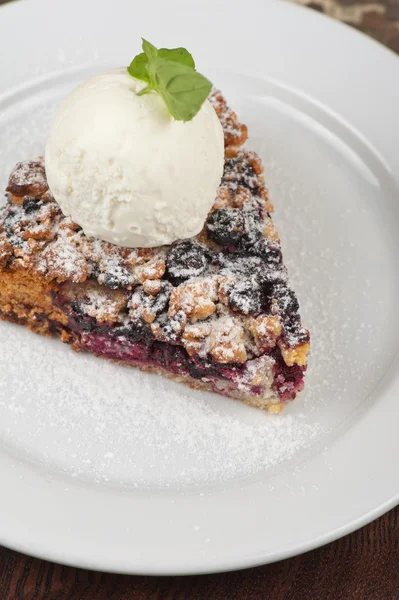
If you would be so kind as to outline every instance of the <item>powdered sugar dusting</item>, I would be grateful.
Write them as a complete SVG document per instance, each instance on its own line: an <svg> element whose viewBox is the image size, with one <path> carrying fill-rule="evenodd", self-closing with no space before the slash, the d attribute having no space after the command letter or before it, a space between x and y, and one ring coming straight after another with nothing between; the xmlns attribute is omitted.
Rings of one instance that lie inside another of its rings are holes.
<svg viewBox="0 0 399 600"><path fill-rule="evenodd" d="M19 162L13 171L12 178L12 185L22 188L28 187L33 183L41 188L48 189L44 168L44 162L41 160L34 164L27 162ZM21 196L27 193L25 190L21 190Z"/></svg>
<svg viewBox="0 0 399 600"><path fill-rule="evenodd" d="M177 486L213 484L254 475L289 459L310 444L321 431L320 425L309 422L304 415L272 416L265 412L245 407L234 401L221 399L214 395L195 392L161 378L109 363L84 354L76 354L62 344L36 336L21 328L2 323L0 331L0 353L2 357L18 354L18 361L9 360L0 375L0 439L3 444L20 447L31 459L43 461L52 467L60 468L75 476L136 486Z"/></svg>
<svg viewBox="0 0 399 600"><path fill-rule="evenodd" d="M225 101L218 90L214 90L210 96L210 100L214 107L222 123L225 137L229 144L234 145L239 145L244 142L247 136L247 130L246 126L236 122L236 114L227 106Z"/></svg>
<svg viewBox="0 0 399 600"><path fill-rule="evenodd" d="M131 485L182 486L194 483L216 484L272 471L324 437L323 429L337 429L363 402L385 370L396 347L395 321L398 278L396 255L398 233L388 201L390 193L384 180L371 185L334 140L332 132L337 131L337 141L342 134L342 124L330 123L330 136L323 139L321 126L310 128L310 123L265 101L279 96L273 84L265 95L263 79L258 88L254 80L247 80L239 112L251 128L251 146L260 151L265 161L266 179L278 208L276 217L290 273L300 299L306 323L312 331L313 348L305 393L281 415L272 416L234 401L190 391L184 387L85 355L77 355L61 344L37 337L19 327L0 323L0 441L4 447L80 477ZM48 121L56 102L30 110L11 121L0 121L0 149L2 189L15 162L37 156L43 151ZM242 78L234 76L231 91L242 89ZM358 139L355 146L361 151L362 145ZM311 116L313 106L306 107ZM303 109L303 98L297 114ZM229 97L228 86L222 85Z"/></svg>
<svg viewBox="0 0 399 600"><path fill-rule="evenodd" d="M85 315L100 315L102 322L105 314L115 314L115 306L119 306L121 313L116 319L147 338L183 345L190 353L226 365L244 365L243 369L228 373L240 387L240 393L256 399L256 406L271 399L285 401L293 399L302 388L309 336L301 324L297 299L288 284L280 246L269 214L272 209L264 183L260 158L253 152L240 151L235 156L226 159L222 181L215 200L216 208L209 217L212 227L208 228L208 218L204 229L196 239L176 241L172 246L149 249L126 249L85 236L79 226L63 215L47 188L42 162L30 162L26 170L20 162L11 176L7 189L11 196L0 218L0 257L7 270L17 258L18 264L59 283L81 283L88 281L103 284L102 293L108 296L110 290L125 289L127 302L120 304L118 297L110 310L98 311L97 303L84 296L86 285L79 290L72 286L71 305L64 307L69 316L78 314L78 322ZM255 374L249 385L245 365L252 359L272 350L277 370L274 381L265 372ZM212 390L227 394L220 381L215 383L208 367L199 375L198 365L185 360L185 373L213 384ZM101 352L91 336L77 346L107 356L113 341L101 339L104 344ZM200 334L186 331L186 324L209 319L209 333L204 330ZM263 336L253 315L270 315L267 335ZM18 173L21 169L26 173L27 181L22 183ZM158 281L155 291L145 283L152 280ZM64 306L63 291L55 300ZM126 311L127 306L132 312L130 325ZM294 347L303 343L300 355ZM96 324L86 324L91 330ZM228 395L236 396L231 388ZM222 208L227 203L231 210ZM165 364L163 355L160 366Z"/></svg>
<svg viewBox="0 0 399 600"><path fill-rule="evenodd" d="M302 399L307 411L317 413L322 422L332 427L354 411L369 395L385 372L396 349L395 337L390 326L396 310L395 302L398 292L397 270L391 237L397 240L397 226L390 221L389 201L397 195L389 178L373 156L368 153L350 131L343 133L333 120L325 131L319 121L310 119L313 109L309 105L306 120L302 120L302 109L296 110L294 96L290 105L286 97L280 103L278 88L268 102L250 101L246 113L253 116L249 123L250 130L257 130L251 142L264 159L265 175L272 196L278 204L275 221L281 235L286 265L301 305L301 313L312 334L312 354L310 358L305 390ZM300 154L294 142L300 143ZM357 160L352 159L355 147Z"/></svg>

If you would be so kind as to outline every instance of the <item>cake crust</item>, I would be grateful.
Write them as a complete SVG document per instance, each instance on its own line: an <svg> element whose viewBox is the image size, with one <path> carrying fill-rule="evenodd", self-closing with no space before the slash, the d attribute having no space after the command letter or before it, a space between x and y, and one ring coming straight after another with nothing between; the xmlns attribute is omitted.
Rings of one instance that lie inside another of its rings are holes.
<svg viewBox="0 0 399 600"><path fill-rule="evenodd" d="M246 128L228 106L219 91L210 97L224 129L226 154L224 174L215 203L199 236L158 248L138 249L123 248L86 236L80 227L62 214L48 188L44 165L41 159L18 164L11 175L7 189L7 202L0 215L0 318L21 324L40 334L58 337L78 351L83 350L145 370L162 374L195 388L214 391L276 413L302 389L309 347L309 332L302 326L296 297L289 285L277 231L271 217L273 209L264 181L261 160L255 153L240 149L247 136Z"/></svg>

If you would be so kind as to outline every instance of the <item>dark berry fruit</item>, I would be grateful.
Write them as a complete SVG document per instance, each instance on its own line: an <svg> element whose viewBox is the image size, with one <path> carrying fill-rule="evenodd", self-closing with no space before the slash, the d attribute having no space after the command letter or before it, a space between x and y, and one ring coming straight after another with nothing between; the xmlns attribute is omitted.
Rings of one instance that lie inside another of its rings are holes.
<svg viewBox="0 0 399 600"><path fill-rule="evenodd" d="M186 363L188 356L185 350L181 347L157 341L153 344L152 355L152 359L161 366L169 369L178 374L184 374L187 372Z"/></svg>
<svg viewBox="0 0 399 600"><path fill-rule="evenodd" d="M109 273L105 273L103 280L104 285L109 288L114 290L119 288L119 283L117 279L117 278Z"/></svg>
<svg viewBox="0 0 399 600"><path fill-rule="evenodd" d="M245 211L244 215L245 223L245 235L243 236L242 243L245 248L249 248L255 245L262 235L262 231L261 220L260 215L258 210L251 210Z"/></svg>
<svg viewBox="0 0 399 600"><path fill-rule="evenodd" d="M303 343L309 341L309 332L302 327L301 321L299 315L296 313L292 313L289 317L288 321L285 322L284 327L284 336L289 344L290 345L295 345Z"/></svg>
<svg viewBox="0 0 399 600"><path fill-rule="evenodd" d="M168 281L162 282L162 287L159 293L152 299L153 301L151 307L152 311L157 315L163 312L167 309L172 289L172 286Z"/></svg>
<svg viewBox="0 0 399 600"><path fill-rule="evenodd" d="M157 316L163 312L167 309L171 293L173 286L167 281L163 281L161 285L161 289L156 296L152 296L144 292L142 288L138 291L141 305L148 309Z"/></svg>
<svg viewBox="0 0 399 600"><path fill-rule="evenodd" d="M175 342L179 339L181 335L182 329L181 323L186 320L186 316L184 311L180 310L172 318L167 321L163 328L163 334L167 340L172 341L170 342Z"/></svg>
<svg viewBox="0 0 399 600"><path fill-rule="evenodd" d="M134 342L138 342L148 344L152 341L152 333L150 327L148 327L144 321L140 319L132 319L128 324L123 326L114 328L113 330L113 334L118 337L126 337L129 341Z"/></svg>
<svg viewBox="0 0 399 600"><path fill-rule="evenodd" d="M263 297L261 286L255 277L251 277L250 279L240 280L231 285L227 292L229 303L233 309L235 309L245 314L251 314L259 312L261 310Z"/></svg>
<svg viewBox="0 0 399 600"><path fill-rule="evenodd" d="M77 300L73 300L71 303L71 307L75 314L80 315L80 316L85 315L85 311L82 302L81 302Z"/></svg>
<svg viewBox="0 0 399 600"><path fill-rule="evenodd" d="M282 254L280 249L278 245L269 241L269 240L263 238L250 247L248 247L248 251L256 256L260 257L266 260L268 264L272 264L277 265L282 262Z"/></svg>
<svg viewBox="0 0 399 600"><path fill-rule="evenodd" d="M126 288L131 282L131 277L129 271L124 267L118 265L114 272L107 272L102 276L100 275L101 282L108 288L113 290Z"/></svg>
<svg viewBox="0 0 399 600"><path fill-rule="evenodd" d="M249 161L242 157L238 158L230 158L225 161L223 180L227 182L233 182L238 186L242 186L250 189L255 192L259 186L259 179Z"/></svg>
<svg viewBox="0 0 399 600"><path fill-rule="evenodd" d="M259 183L258 178L254 171L252 166L246 161L242 170L241 179L240 183L246 187L254 190L258 187Z"/></svg>
<svg viewBox="0 0 399 600"><path fill-rule="evenodd" d="M240 210L232 208L225 209L218 209L212 212L207 218L206 227L207 233L209 238L216 243L222 246L234 246L239 242L244 233L245 227L244 218Z"/></svg>
<svg viewBox="0 0 399 600"><path fill-rule="evenodd" d="M92 317L88 316L85 311L84 305L78 301L74 301L71 303L72 315L73 320L81 331L91 332L97 329L96 324L96 320Z"/></svg>
<svg viewBox="0 0 399 600"><path fill-rule="evenodd" d="M187 279L200 276L204 273L208 265L208 259L206 255L206 250L199 244L190 240L185 240L172 246L167 256L166 262L168 273L175 283L179 283Z"/></svg>
<svg viewBox="0 0 399 600"><path fill-rule="evenodd" d="M273 264L269 269L269 265L266 265L263 263L262 267L259 269L258 274L259 279L262 284L275 286L279 284L283 285L287 282L287 277L286 270L283 268L275 267Z"/></svg>
<svg viewBox="0 0 399 600"><path fill-rule="evenodd" d="M100 270L99 265L98 263L91 259L89 259L88 262L90 267L90 271L91 277L95 278L96 279L98 278L100 274Z"/></svg>
<svg viewBox="0 0 399 600"><path fill-rule="evenodd" d="M42 203L34 198L32 197L27 197L23 202L23 208L25 212L25 213L29 214L38 211L40 208Z"/></svg>
<svg viewBox="0 0 399 600"><path fill-rule="evenodd" d="M10 237L13 235L15 226L16 224L16 211L17 209L13 207L9 208L11 209L5 211L4 216L2 219L2 226L7 236Z"/></svg>
<svg viewBox="0 0 399 600"><path fill-rule="evenodd" d="M278 307L281 313L286 314L291 314L296 313L299 309L299 304L295 294L290 288L283 284L277 284L274 288L273 294L277 302Z"/></svg>
<svg viewBox="0 0 399 600"><path fill-rule="evenodd" d="M190 375L195 379L201 380L204 377L216 376L218 375L217 371L214 367L210 361L202 359L197 356L192 358L187 361L187 365Z"/></svg>

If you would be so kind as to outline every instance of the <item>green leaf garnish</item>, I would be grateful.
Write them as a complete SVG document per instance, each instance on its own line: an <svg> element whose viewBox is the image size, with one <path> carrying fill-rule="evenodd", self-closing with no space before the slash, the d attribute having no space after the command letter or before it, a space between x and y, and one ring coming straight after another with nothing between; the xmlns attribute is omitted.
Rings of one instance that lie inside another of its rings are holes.
<svg viewBox="0 0 399 600"><path fill-rule="evenodd" d="M154 91L161 95L170 113L176 120L189 121L197 114L212 89L212 83L195 70L195 63L190 53L184 48L168 49L164 48L158 49L143 38L142 48L143 52L136 56L127 69L130 75L149 84L137 94L142 95Z"/></svg>
<svg viewBox="0 0 399 600"><path fill-rule="evenodd" d="M156 58L149 63L148 70L151 81L157 81L157 86L153 88L162 96L172 116L178 120L189 121L195 116L208 96L212 87L209 81L204 77L191 68L176 62L171 62L161 58Z"/></svg>
<svg viewBox="0 0 399 600"><path fill-rule="evenodd" d="M156 57L158 52L157 48L154 46L149 42L143 38L142 39L142 49L149 59Z"/></svg>
<svg viewBox="0 0 399 600"><path fill-rule="evenodd" d="M138 79L145 81L148 83L150 82L147 70L148 58L144 52L137 55L133 60L127 69L130 75Z"/></svg>
<svg viewBox="0 0 399 600"><path fill-rule="evenodd" d="M195 70L195 64L192 56L185 48L179 47L181 48L171 49L162 48L158 50L158 57L163 58L167 60L177 62L185 65Z"/></svg>

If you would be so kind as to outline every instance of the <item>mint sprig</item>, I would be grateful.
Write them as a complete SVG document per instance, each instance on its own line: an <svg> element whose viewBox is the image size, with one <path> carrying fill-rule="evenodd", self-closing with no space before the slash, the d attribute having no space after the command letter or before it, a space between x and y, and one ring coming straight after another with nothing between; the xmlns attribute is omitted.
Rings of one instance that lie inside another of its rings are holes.
<svg viewBox="0 0 399 600"><path fill-rule="evenodd" d="M195 65L192 55L184 48L168 49L164 48L158 49L146 40L142 39L142 52L135 57L127 69L130 75L149 84L137 94L142 95L154 91L160 94L168 108L169 112L176 120L189 121L197 114L212 89L211 82L195 70Z"/></svg>

